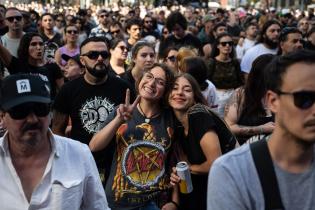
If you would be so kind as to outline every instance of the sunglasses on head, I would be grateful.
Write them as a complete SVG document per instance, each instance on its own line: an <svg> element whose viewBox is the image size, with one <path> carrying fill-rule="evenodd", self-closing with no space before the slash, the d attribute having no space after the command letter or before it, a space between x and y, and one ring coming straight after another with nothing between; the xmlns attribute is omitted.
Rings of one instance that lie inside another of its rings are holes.
<svg viewBox="0 0 315 210"><path fill-rule="evenodd" d="M176 60L176 56L172 55L174 56L170 56L166 58L172 62L175 62Z"/></svg>
<svg viewBox="0 0 315 210"><path fill-rule="evenodd" d="M48 115L50 110L50 105L45 103L39 103L36 102L32 103L25 103L14 107L8 110L8 112L12 119L18 120L26 118L30 113L34 113L37 117L44 117Z"/></svg>
<svg viewBox="0 0 315 210"><path fill-rule="evenodd" d="M307 109L313 106L313 105L315 101L315 91L300 91L289 93L291 92L284 92L279 90L275 92L279 95L292 95L293 97L294 105L299 108L302 109Z"/></svg>
<svg viewBox="0 0 315 210"><path fill-rule="evenodd" d="M233 46L234 44L234 42L233 41L229 41L227 42L220 42L221 45L225 47L225 46L230 45L228 46Z"/></svg>
<svg viewBox="0 0 315 210"><path fill-rule="evenodd" d="M14 20L15 18L15 20L20 21L22 20L22 16L14 16L10 17L7 17L6 20L10 21L8 22L13 22Z"/></svg>
<svg viewBox="0 0 315 210"><path fill-rule="evenodd" d="M96 59L100 56L104 59L106 59L111 55L106 51L92 51L88 52L82 55L82 56L86 56L90 59L96 60L94 59Z"/></svg>
<svg viewBox="0 0 315 210"><path fill-rule="evenodd" d="M69 34L77 34L79 32L76 30L67 30L66 32Z"/></svg>

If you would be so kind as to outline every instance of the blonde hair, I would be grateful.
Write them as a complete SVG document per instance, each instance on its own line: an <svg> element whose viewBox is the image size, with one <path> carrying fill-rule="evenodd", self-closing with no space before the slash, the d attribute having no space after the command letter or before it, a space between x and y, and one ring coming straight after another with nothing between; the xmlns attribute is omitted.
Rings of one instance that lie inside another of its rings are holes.
<svg viewBox="0 0 315 210"><path fill-rule="evenodd" d="M176 64L178 71L182 71L182 70L184 63L184 58L191 57L196 57L198 56L198 52L197 49L193 48L186 47L182 47L179 49L176 59L177 57L177 64Z"/></svg>

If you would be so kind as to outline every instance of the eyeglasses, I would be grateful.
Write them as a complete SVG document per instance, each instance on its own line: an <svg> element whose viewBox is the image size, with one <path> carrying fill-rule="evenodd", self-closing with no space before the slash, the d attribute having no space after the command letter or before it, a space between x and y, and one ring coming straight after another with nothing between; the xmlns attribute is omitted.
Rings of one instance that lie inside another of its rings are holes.
<svg viewBox="0 0 315 210"><path fill-rule="evenodd" d="M89 52L88 52L84 54L82 54L82 56L86 56L90 59L94 60L98 59L99 55L100 56L104 59L105 59L109 58L110 54L109 55L108 51L91 51Z"/></svg>
<svg viewBox="0 0 315 210"><path fill-rule="evenodd" d="M56 19L56 22L62 22L64 20L60 19Z"/></svg>
<svg viewBox="0 0 315 210"><path fill-rule="evenodd" d="M146 23L152 23L154 21L143 21Z"/></svg>
<svg viewBox="0 0 315 210"><path fill-rule="evenodd" d="M8 112L12 119L19 120L26 118L30 113L34 113L37 117L44 117L48 115L50 110L50 105L45 103L37 103L33 102L35 103L25 103L14 107L8 110Z"/></svg>
<svg viewBox="0 0 315 210"><path fill-rule="evenodd" d="M154 76L151 72L146 72L143 77L143 79L150 82L150 81L154 80L154 82L156 82L159 86L163 86L163 88L166 84L166 81L164 79L155 77Z"/></svg>
<svg viewBox="0 0 315 210"><path fill-rule="evenodd" d="M77 34L79 32L76 30L67 30L66 32L69 34Z"/></svg>
<svg viewBox="0 0 315 210"><path fill-rule="evenodd" d="M166 58L172 62L175 62L176 60L176 56L172 55L174 56L170 56Z"/></svg>
<svg viewBox="0 0 315 210"><path fill-rule="evenodd" d="M119 46L118 48L122 49L120 50L124 52L126 49L128 51L127 47L123 46Z"/></svg>
<svg viewBox="0 0 315 210"><path fill-rule="evenodd" d="M120 33L120 30L119 29L115 31L111 31L110 33L112 34L116 34Z"/></svg>
<svg viewBox="0 0 315 210"><path fill-rule="evenodd" d="M315 91L300 91L289 93L291 92L284 92L279 90L275 92L279 95L292 95L293 97L294 105L299 108L304 110L310 108L314 104L315 100Z"/></svg>
<svg viewBox="0 0 315 210"><path fill-rule="evenodd" d="M10 17L7 17L6 20L10 21L8 22L13 22L14 20L15 18L15 20L20 21L22 20L22 16L14 16Z"/></svg>
<svg viewBox="0 0 315 210"><path fill-rule="evenodd" d="M230 41L226 42L220 42L220 44L224 47L228 45L231 46L235 45L234 44L234 42L233 41Z"/></svg>

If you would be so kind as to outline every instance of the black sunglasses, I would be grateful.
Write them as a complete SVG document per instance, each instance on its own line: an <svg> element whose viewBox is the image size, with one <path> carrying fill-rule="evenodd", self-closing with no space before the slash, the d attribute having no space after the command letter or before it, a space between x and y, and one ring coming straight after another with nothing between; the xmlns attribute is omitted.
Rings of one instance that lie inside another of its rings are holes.
<svg viewBox="0 0 315 210"><path fill-rule="evenodd" d="M291 92L284 92L279 90L275 92L279 95L292 95L293 97L295 106L301 109L306 109L311 108L315 101L315 91L300 91L289 93Z"/></svg>
<svg viewBox="0 0 315 210"><path fill-rule="evenodd" d="M25 103L14 107L8 110L8 112L12 119L19 120L26 118L30 113L34 113L37 117L44 117L48 115L50 110L50 105L45 103L37 103L30 102L32 103Z"/></svg>
<svg viewBox="0 0 315 210"><path fill-rule="evenodd" d="M86 56L90 59L96 60L94 59L96 59L100 56L104 59L105 59L109 58L110 54L109 55L108 51L91 51L89 52L88 52L84 54L82 54L82 56Z"/></svg>
<svg viewBox="0 0 315 210"><path fill-rule="evenodd" d="M225 46L230 45L228 46L233 46L234 44L234 42L233 41L229 41L227 42L220 42L221 45L225 47Z"/></svg>
<svg viewBox="0 0 315 210"><path fill-rule="evenodd" d="M76 30L67 30L66 32L69 34L77 34L79 32Z"/></svg>
<svg viewBox="0 0 315 210"><path fill-rule="evenodd" d="M5 18L10 22L13 22L14 20L14 19L18 21L21 21L22 20L22 16L11 16L13 17L9 17Z"/></svg>

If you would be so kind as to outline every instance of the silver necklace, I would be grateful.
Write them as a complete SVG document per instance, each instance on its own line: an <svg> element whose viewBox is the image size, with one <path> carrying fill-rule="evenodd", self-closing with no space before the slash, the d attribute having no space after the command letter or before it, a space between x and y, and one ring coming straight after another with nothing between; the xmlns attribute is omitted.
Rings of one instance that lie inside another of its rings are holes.
<svg viewBox="0 0 315 210"><path fill-rule="evenodd" d="M143 115L145 119L144 118L145 123L150 123L151 119L159 115L160 113L159 112L154 114L151 116L150 117L146 116L140 105L140 104L139 102L138 106L142 115Z"/></svg>

